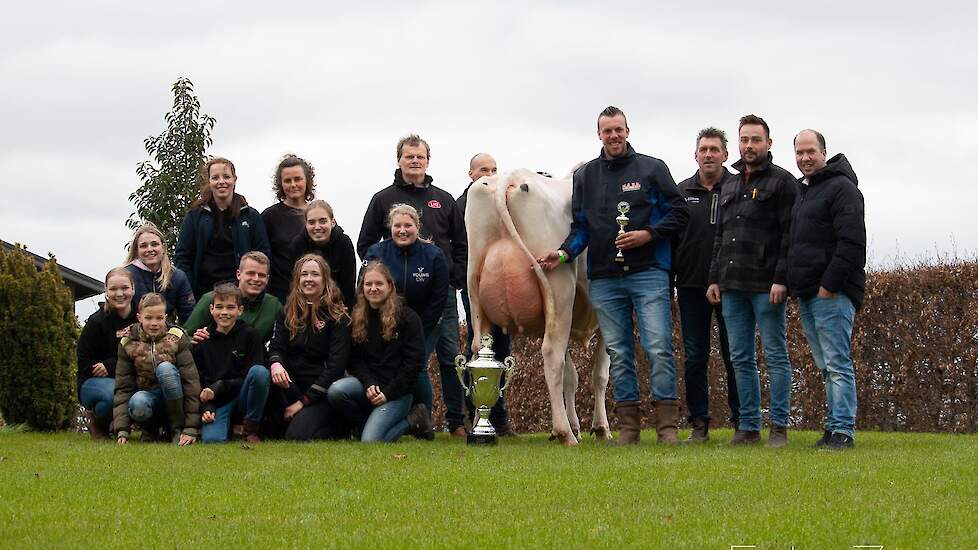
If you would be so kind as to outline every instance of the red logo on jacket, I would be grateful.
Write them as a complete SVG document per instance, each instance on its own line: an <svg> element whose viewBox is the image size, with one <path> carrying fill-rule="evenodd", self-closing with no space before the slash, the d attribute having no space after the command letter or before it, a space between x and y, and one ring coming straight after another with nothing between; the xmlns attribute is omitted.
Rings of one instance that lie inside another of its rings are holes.
<svg viewBox="0 0 978 550"><path fill-rule="evenodd" d="M442 207L441 206L440 202L434 199L433 199L429 201L428 200L427 206L430 208L439 209Z"/></svg>

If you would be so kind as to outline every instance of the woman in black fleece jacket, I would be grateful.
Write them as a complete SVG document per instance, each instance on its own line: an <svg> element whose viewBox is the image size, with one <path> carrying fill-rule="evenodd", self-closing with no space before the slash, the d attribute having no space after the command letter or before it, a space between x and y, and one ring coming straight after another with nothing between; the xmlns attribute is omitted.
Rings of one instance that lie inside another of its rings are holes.
<svg viewBox="0 0 978 550"><path fill-rule="evenodd" d="M307 253L297 261L293 270L291 290L285 306L278 314L269 347L268 361L274 386L265 417L272 421L267 426L272 434L280 433L283 421L290 423L284 435L287 439L304 440L333 438L348 434L325 398L327 390L333 382L341 378L346 370L350 351L350 321L339 290L331 277L330 269L321 256Z"/></svg>
<svg viewBox="0 0 978 550"><path fill-rule="evenodd" d="M106 302L88 318L77 343L77 379L79 402L85 407L89 425L89 431L94 439L107 439L112 416L115 383L115 369L120 339L128 335L128 328L136 321L136 312L132 302L135 286L133 275L126 268L120 267L109 271L105 278Z"/></svg>
<svg viewBox="0 0 978 550"><path fill-rule="evenodd" d="M353 348L351 352L349 371L351 375L336 382L329 388L328 398L333 407L361 432L361 440L365 442L393 442L408 431L428 439L434 439L426 405L419 403L412 408L414 385L424 363L424 334L420 318L413 310L403 305L395 290L394 281L388 268L379 262L369 262L362 271L362 279L357 292L357 302L352 315Z"/></svg>

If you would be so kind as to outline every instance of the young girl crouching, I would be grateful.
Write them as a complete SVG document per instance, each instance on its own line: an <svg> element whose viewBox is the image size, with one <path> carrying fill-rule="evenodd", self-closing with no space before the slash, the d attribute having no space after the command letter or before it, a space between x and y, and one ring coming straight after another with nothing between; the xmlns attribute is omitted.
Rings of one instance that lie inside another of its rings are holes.
<svg viewBox="0 0 978 550"><path fill-rule="evenodd" d="M174 443L184 446L196 442L200 427L199 402L200 387L198 373L190 350L191 340L181 328L166 323L166 302L160 294L150 293L143 296L138 305L137 323L132 325L127 336L120 341L118 351L114 405L114 424L119 445L125 445L129 439L131 423L135 422L143 429L143 440L155 440L160 427L166 428Z"/></svg>
<svg viewBox="0 0 978 550"><path fill-rule="evenodd" d="M410 429L414 432L433 435L427 408L422 403L412 408L412 396L417 379L424 363L425 340L421 320L415 312L402 304L395 290L394 281L388 268L382 262L369 262L362 271L362 279L357 291L357 302L352 315L352 333L353 343L348 371L352 375L337 381L328 389L328 399L333 407L361 432L361 441L368 442L382 441L393 442Z"/></svg>

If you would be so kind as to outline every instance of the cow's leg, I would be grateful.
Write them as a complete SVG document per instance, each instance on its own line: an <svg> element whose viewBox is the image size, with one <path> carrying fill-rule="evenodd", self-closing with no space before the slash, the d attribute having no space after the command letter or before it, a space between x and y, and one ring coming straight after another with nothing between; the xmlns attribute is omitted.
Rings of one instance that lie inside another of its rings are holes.
<svg viewBox="0 0 978 550"><path fill-rule="evenodd" d="M579 418L576 412L576 402L575 404L576 391L579 382L578 375L569 350L565 352L564 361L563 392L565 405L569 424L573 433L576 437L580 438L580 423Z"/></svg>
<svg viewBox="0 0 978 550"><path fill-rule="evenodd" d="M591 431L598 440L610 440L612 436L606 410L606 395L609 378L610 357L607 352L606 345L600 331L598 331L596 346L593 353L592 364L592 390L594 398L594 405Z"/></svg>
<svg viewBox="0 0 978 550"><path fill-rule="evenodd" d="M564 355L568 342L568 334L558 335L552 333L544 335L542 349L545 376L551 405L553 426L553 437L563 444L569 446L578 444L577 439L571 429L564 401L563 389L564 383Z"/></svg>
<svg viewBox="0 0 978 550"><path fill-rule="evenodd" d="M471 209L466 209L466 228L468 236L468 251L467 274L466 280L470 305L471 318L466 320L467 328L473 336L472 349L473 353L478 351L483 330L488 330L485 314L480 303L479 290L479 280L488 247L499 235L497 218L486 215L485 210ZM473 203L471 198L469 204Z"/></svg>

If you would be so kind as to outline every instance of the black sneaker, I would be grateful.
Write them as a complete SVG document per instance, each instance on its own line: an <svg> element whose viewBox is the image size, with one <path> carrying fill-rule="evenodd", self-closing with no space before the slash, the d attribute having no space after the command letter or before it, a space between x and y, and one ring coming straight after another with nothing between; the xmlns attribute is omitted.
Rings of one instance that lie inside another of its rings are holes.
<svg viewBox="0 0 978 550"><path fill-rule="evenodd" d="M831 450L842 450L854 448L855 444L853 438L843 433L837 432L833 432L825 446L825 448Z"/></svg>
<svg viewBox="0 0 978 550"><path fill-rule="evenodd" d="M435 438L433 427L429 416L427 407L422 403L418 403L410 409L406 418L409 425L407 433L419 439L428 440L434 440Z"/></svg>
<svg viewBox="0 0 978 550"><path fill-rule="evenodd" d="M827 445L831 437L832 433L828 430L824 430L821 438L814 443L813 448L821 448Z"/></svg>

